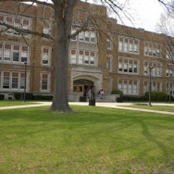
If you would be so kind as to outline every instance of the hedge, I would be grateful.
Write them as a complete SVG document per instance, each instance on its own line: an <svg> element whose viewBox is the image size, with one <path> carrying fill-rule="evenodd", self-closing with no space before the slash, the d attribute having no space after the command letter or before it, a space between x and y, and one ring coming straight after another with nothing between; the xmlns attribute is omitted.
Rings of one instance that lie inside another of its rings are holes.
<svg viewBox="0 0 174 174"><path fill-rule="evenodd" d="M115 89L111 91L111 94L120 94L121 99L123 96L123 92L122 91L118 89Z"/></svg>
<svg viewBox="0 0 174 174"><path fill-rule="evenodd" d="M6 97L2 94L0 94L0 100L4 100L4 97Z"/></svg>

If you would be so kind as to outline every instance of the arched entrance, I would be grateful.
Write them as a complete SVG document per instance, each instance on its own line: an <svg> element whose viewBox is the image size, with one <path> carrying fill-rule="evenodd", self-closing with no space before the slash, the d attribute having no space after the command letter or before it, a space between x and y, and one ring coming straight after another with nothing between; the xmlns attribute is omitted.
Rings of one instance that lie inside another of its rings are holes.
<svg viewBox="0 0 174 174"><path fill-rule="evenodd" d="M79 80L75 80L73 83L73 92L76 93L84 93L85 90L90 88L90 87L94 86L94 82L90 81L91 80L80 79Z"/></svg>

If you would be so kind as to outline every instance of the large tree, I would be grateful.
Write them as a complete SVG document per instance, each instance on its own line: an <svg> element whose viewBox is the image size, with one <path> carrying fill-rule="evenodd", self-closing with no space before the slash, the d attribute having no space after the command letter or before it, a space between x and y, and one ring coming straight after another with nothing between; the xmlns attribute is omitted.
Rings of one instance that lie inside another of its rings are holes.
<svg viewBox="0 0 174 174"><path fill-rule="evenodd" d="M80 27L76 32L71 35L71 28L73 21L73 11L79 1L80 0L53 0L49 1L25 0L9 0L11 2L19 4L26 2L31 3L25 8L29 8L35 3L51 7L54 12L55 21L54 25L55 31L55 35L53 36L43 33L26 29L15 28L14 26L0 22L0 25L5 25L7 29L12 29L22 33L28 33L49 39L54 42L55 50L55 77L54 84L55 82L53 102L50 109L53 111L68 112L72 111L68 104L68 95L67 82L68 60L68 52L69 48L70 38L78 34L81 30L86 30L89 23L97 27L99 17L95 13L95 16L92 12L88 11L87 16L84 21L79 20ZM121 5L115 0L98 0L98 4L99 3L108 8L112 11L117 14L118 13L117 9L122 10ZM20 11L20 15L22 15L26 12L24 8L22 13ZM0 2L7 2L8 0L0 0ZM106 21L101 16L100 20ZM105 27L105 31L107 30Z"/></svg>

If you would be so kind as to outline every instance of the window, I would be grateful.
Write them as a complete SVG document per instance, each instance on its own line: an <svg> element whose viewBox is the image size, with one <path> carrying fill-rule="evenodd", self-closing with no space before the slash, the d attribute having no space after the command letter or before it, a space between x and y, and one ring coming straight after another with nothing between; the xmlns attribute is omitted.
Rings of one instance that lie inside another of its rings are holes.
<svg viewBox="0 0 174 174"><path fill-rule="evenodd" d="M11 45L5 44L4 57L4 61L10 61L11 57Z"/></svg>
<svg viewBox="0 0 174 174"><path fill-rule="evenodd" d="M15 46L14 44L13 51L13 61L18 62L19 62L19 46Z"/></svg>
<svg viewBox="0 0 174 174"><path fill-rule="evenodd" d="M174 96L174 84L172 83L167 83L166 86L166 92L169 96L170 95Z"/></svg>
<svg viewBox="0 0 174 174"><path fill-rule="evenodd" d="M51 25L50 22L46 21L44 22L43 23L43 33L46 34L50 34L51 29Z"/></svg>
<svg viewBox="0 0 174 174"><path fill-rule="evenodd" d="M160 58L161 56L161 45L157 43L153 42L148 42L147 40L144 44L144 55L154 57Z"/></svg>
<svg viewBox="0 0 174 174"><path fill-rule="evenodd" d="M161 91L162 89L162 83L160 82L151 82L151 87L152 91ZM148 91L149 91L149 81L145 81L144 84L144 93Z"/></svg>
<svg viewBox="0 0 174 174"><path fill-rule="evenodd" d="M25 84L25 73L21 72L12 72L0 71L0 87L1 91L3 90L8 91L6 90L11 91L23 91ZM29 74L26 74L26 88L27 90L28 82L27 84L28 80L28 76L27 75Z"/></svg>
<svg viewBox="0 0 174 174"><path fill-rule="evenodd" d="M84 52L81 50L79 51L78 64L83 64L83 56Z"/></svg>
<svg viewBox="0 0 174 174"><path fill-rule="evenodd" d="M121 72L123 71L123 60L121 59L119 59L118 67L118 71Z"/></svg>
<svg viewBox="0 0 174 174"><path fill-rule="evenodd" d="M3 23L4 21L4 16L0 14L0 22ZM5 27L5 26L0 25L0 31L4 31Z"/></svg>
<svg viewBox="0 0 174 174"><path fill-rule="evenodd" d="M28 47L26 46L22 46L21 58L21 62L25 62L26 61L27 63L29 55L28 54Z"/></svg>
<svg viewBox="0 0 174 174"><path fill-rule="evenodd" d="M10 73L8 72L4 72L3 83L3 88L5 89L9 89L10 87Z"/></svg>
<svg viewBox="0 0 174 174"><path fill-rule="evenodd" d="M118 47L120 52L125 52L134 54L138 54L139 45L139 41L133 38L126 37L120 36L119 37L119 41L118 45L119 45Z"/></svg>
<svg viewBox="0 0 174 174"><path fill-rule="evenodd" d="M74 34L77 30L75 26L72 26L71 29L71 34ZM74 37L70 39L73 41L76 41L77 40L77 36Z"/></svg>
<svg viewBox="0 0 174 174"><path fill-rule="evenodd" d="M84 64L89 64L89 52L87 51L85 51L84 62Z"/></svg>
<svg viewBox="0 0 174 174"><path fill-rule="evenodd" d="M94 52L91 52L90 55L90 64L93 65L94 65Z"/></svg>
<svg viewBox="0 0 174 174"><path fill-rule="evenodd" d="M48 88L48 75L46 74L42 74L42 90L47 90Z"/></svg>
<svg viewBox="0 0 174 174"><path fill-rule="evenodd" d="M84 41L84 32L80 32L79 35L79 41Z"/></svg>
<svg viewBox="0 0 174 174"><path fill-rule="evenodd" d="M84 65L82 64L87 65L95 65L95 52L85 51L86 50L81 50L77 53L79 54L77 56L75 51L74 61L76 64L76 57L78 57L78 64Z"/></svg>
<svg viewBox="0 0 174 174"><path fill-rule="evenodd" d="M149 67L153 67L153 69L151 69L151 75L154 76L162 76L162 64L160 63L155 62L151 62L145 61L144 64L144 75L149 75L150 72Z"/></svg>
<svg viewBox="0 0 174 174"><path fill-rule="evenodd" d="M18 73L12 73L12 88L14 89L18 89Z"/></svg>
<svg viewBox="0 0 174 174"><path fill-rule="evenodd" d="M123 63L124 68L124 72L128 72L128 61L126 60L124 60L124 65Z"/></svg>
<svg viewBox="0 0 174 174"><path fill-rule="evenodd" d="M137 61L134 61L134 70L133 68L134 71L132 72L137 73Z"/></svg>
<svg viewBox="0 0 174 174"><path fill-rule="evenodd" d="M112 38L111 33L107 33L107 49L112 50Z"/></svg>
<svg viewBox="0 0 174 174"><path fill-rule="evenodd" d="M109 54L107 57L106 68L109 69L110 72L112 69L111 63L112 59L112 58Z"/></svg>
<svg viewBox="0 0 174 174"><path fill-rule="evenodd" d="M21 73L20 76L20 89L24 89L25 85L25 73Z"/></svg>
<svg viewBox="0 0 174 174"><path fill-rule="evenodd" d="M96 41L96 36L95 29L88 29L90 30L83 32L85 31L80 32L78 36L80 42L85 42L94 44ZM75 33L77 29L74 27L72 27L71 32L71 34ZM76 40L76 37L75 37L70 40Z"/></svg>
<svg viewBox="0 0 174 174"><path fill-rule="evenodd" d="M26 30L29 30L30 28L30 21L26 19L24 19L22 23L22 28ZM25 37L26 35L26 37L30 35L27 33L26 33L21 34Z"/></svg>
<svg viewBox="0 0 174 174"><path fill-rule="evenodd" d="M90 41L90 36L89 31L85 31L85 41L88 42Z"/></svg>
<svg viewBox="0 0 174 174"><path fill-rule="evenodd" d="M1 88L1 80L2 74L0 70L0 72L0 90Z"/></svg>
<svg viewBox="0 0 174 174"><path fill-rule="evenodd" d="M50 74L48 73L41 73L41 91L49 92L50 90Z"/></svg>
<svg viewBox="0 0 174 174"><path fill-rule="evenodd" d="M118 89L122 91L124 95L138 95L139 93L138 88L139 90L139 82L135 80L124 80L120 79L118 82Z"/></svg>
<svg viewBox="0 0 174 174"><path fill-rule="evenodd" d="M70 63L72 64L76 64L76 50L71 50L70 59Z"/></svg>
<svg viewBox="0 0 174 174"><path fill-rule="evenodd" d="M166 68L166 77L174 77L174 74L173 65L168 65Z"/></svg>
<svg viewBox="0 0 174 174"><path fill-rule="evenodd" d="M28 51L28 46L13 45L4 43L5 44L0 44L0 61L10 62L15 63L21 63L25 61L28 61L29 56Z"/></svg>
<svg viewBox="0 0 174 174"><path fill-rule="evenodd" d="M42 47L42 65L50 65L50 48L46 47Z"/></svg>
<svg viewBox="0 0 174 174"><path fill-rule="evenodd" d="M91 31L91 42L94 43L95 43L96 35L95 36L95 31Z"/></svg>
<svg viewBox="0 0 174 174"><path fill-rule="evenodd" d="M0 61L2 61L3 55L3 46L4 45L0 44Z"/></svg>
<svg viewBox="0 0 174 174"><path fill-rule="evenodd" d="M172 46L166 46L166 59L168 59L173 60L174 56L174 47Z"/></svg>
<svg viewBox="0 0 174 174"><path fill-rule="evenodd" d="M21 28L21 20L19 19L14 19L14 27L19 28ZM16 35L20 35L20 33L14 30L14 34Z"/></svg>
<svg viewBox="0 0 174 174"><path fill-rule="evenodd" d="M9 17L6 17L6 22L5 20L6 24L11 25L13 25L13 18ZM7 31L6 29L6 34L13 34L13 29L8 29Z"/></svg>
<svg viewBox="0 0 174 174"><path fill-rule="evenodd" d="M17 27L15 28L19 28L28 29L26 30L30 29L30 20L26 18L24 20L23 18L18 16L19 17L15 18L17 17L7 16L7 14L0 14L0 21L12 26ZM5 31L6 34L11 35L18 36L22 36L20 35L22 34L17 31L12 29L4 30L7 28L4 26L0 26L0 30L3 31ZM23 36L27 36L30 35L26 33L25 35L23 32Z"/></svg>
<svg viewBox="0 0 174 174"><path fill-rule="evenodd" d="M138 74L139 63L140 62L134 59L126 58L119 58L118 65L118 72L123 73L127 73Z"/></svg>

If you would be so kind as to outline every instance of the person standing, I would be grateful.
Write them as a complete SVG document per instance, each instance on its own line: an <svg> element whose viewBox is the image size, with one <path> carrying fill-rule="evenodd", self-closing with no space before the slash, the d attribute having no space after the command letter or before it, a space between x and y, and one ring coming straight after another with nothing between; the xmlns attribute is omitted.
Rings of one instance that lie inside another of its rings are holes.
<svg viewBox="0 0 174 174"><path fill-rule="evenodd" d="M100 99L103 99L104 91L102 88L100 91Z"/></svg>

